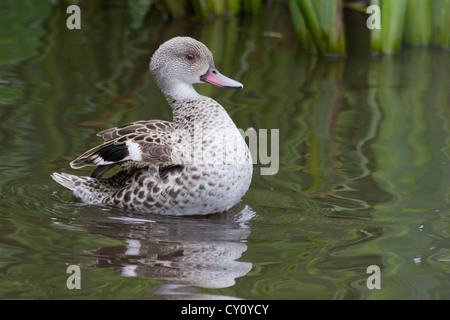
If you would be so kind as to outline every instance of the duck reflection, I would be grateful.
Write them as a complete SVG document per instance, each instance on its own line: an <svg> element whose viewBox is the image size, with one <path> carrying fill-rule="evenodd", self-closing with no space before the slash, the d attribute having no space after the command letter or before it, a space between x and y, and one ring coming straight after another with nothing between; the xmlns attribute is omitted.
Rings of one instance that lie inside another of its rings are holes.
<svg viewBox="0 0 450 320"><path fill-rule="evenodd" d="M252 267L251 263L238 260L247 249L245 242L251 232L247 224L255 214L248 206L238 205L224 213L207 216L189 217L179 217L152 215L144 216L132 216L120 214L115 214L106 221L99 222L90 228L90 233L111 237L124 241L126 245L103 247L90 252L86 256L97 259L95 264L80 264L85 268L112 268L124 276L168 280L163 284L156 286L152 289L151 294L160 295L183 295L188 294L190 298L195 298L194 289L189 287L218 288L224 288L234 285L235 279L248 273Z"/></svg>

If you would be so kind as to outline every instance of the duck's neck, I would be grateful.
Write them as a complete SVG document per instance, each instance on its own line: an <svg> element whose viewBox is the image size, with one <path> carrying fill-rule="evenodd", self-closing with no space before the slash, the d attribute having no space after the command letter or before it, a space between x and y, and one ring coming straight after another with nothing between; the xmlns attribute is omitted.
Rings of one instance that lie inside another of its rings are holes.
<svg viewBox="0 0 450 320"><path fill-rule="evenodd" d="M160 86L163 92L169 102L171 101L192 100L198 99L200 96L193 87L192 84L181 82L175 83L173 82L168 85Z"/></svg>

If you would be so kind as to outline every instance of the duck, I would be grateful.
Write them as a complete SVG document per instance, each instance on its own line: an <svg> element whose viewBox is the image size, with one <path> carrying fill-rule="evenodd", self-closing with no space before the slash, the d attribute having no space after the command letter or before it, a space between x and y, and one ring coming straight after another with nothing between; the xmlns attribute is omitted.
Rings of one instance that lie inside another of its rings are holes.
<svg viewBox="0 0 450 320"><path fill-rule="evenodd" d="M70 163L71 168L76 169L87 167L95 167L89 176L80 176L72 174L55 172L50 175L56 182L72 191L73 195L83 203L93 205L118 207L127 210L166 215L204 215L225 212L239 203L248 190L251 183L253 172L253 164L251 154L242 134L224 108L212 98L199 94L192 85L200 83L208 83L222 88L243 89L242 84L221 74L215 67L212 53L203 43L192 38L180 36L170 39L159 46L150 59L149 68L172 111L173 120L141 120L101 131L97 135L103 139L102 143L82 154ZM120 166L120 171L107 178L106 173L116 166Z"/></svg>

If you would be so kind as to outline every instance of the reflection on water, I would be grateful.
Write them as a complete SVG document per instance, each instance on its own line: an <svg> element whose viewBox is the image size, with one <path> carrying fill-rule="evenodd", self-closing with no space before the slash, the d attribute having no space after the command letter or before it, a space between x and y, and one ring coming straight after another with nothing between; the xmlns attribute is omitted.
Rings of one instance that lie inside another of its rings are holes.
<svg viewBox="0 0 450 320"><path fill-rule="evenodd" d="M449 100L450 66L448 52L431 49L404 49L400 55L372 60L360 41L349 47L349 59L337 62L318 59L297 49L286 11L279 2L259 18L219 20L203 25L186 20L165 21L157 14L119 5L112 7L86 4L82 30L69 32L64 27L67 15L64 7L37 0L33 9L5 16L0 9L0 32L14 32L15 36L0 36L7 50L0 50L0 260L0 298L99 298L204 297L208 294L227 297L265 299L448 299L450 260L449 232L450 200L450 115ZM250 190L243 199L244 210L217 216L184 218L149 216L131 216L124 212L76 204L70 193L54 183L49 176L52 171L67 171L69 162L83 150L98 144L95 134L102 129L141 119L170 119L171 115L164 98L148 72L148 60L159 44L176 35L190 35L207 44L214 54L217 67L244 84L244 90L234 91L199 85L198 90L223 104L239 128L279 129L279 172L272 176L261 176L257 165ZM68 264L82 265L82 290L69 291L66 286ZM368 290L366 269L371 264L379 265L382 274L380 290ZM348 39L360 39L364 29L352 28ZM364 15L355 17L365 26ZM20 2L4 0L11 7Z"/></svg>
<svg viewBox="0 0 450 320"><path fill-rule="evenodd" d="M98 222L91 226L87 232L94 235L113 237L126 243L125 245L103 247L90 251L86 256L96 259L95 264L80 264L84 268L112 268L122 276L167 280L151 289L150 294L179 297L206 298L207 294L199 294L190 287L216 288L215 289L230 287L235 284L235 279L246 275L252 268L251 262L237 261L247 249L246 241L251 232L247 224L255 214L248 206L238 205L225 213L203 217L167 217L154 215L148 216L132 216L128 213L122 213L122 216L116 216L117 211L111 211L109 219Z"/></svg>

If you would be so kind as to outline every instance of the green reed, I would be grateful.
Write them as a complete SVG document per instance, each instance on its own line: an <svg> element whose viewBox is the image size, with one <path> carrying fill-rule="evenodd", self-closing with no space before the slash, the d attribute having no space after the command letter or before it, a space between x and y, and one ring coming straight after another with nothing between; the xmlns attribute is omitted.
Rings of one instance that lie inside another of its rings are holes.
<svg viewBox="0 0 450 320"><path fill-rule="evenodd" d="M234 15L248 13L257 13L260 11L263 1L257 0L194 0L190 1L182 0L160 0L160 6L169 16L176 17L190 16L202 21L209 21L213 16Z"/></svg>
<svg viewBox="0 0 450 320"><path fill-rule="evenodd" d="M370 33L371 35L371 50L372 54L392 54L398 52L403 44L415 46L425 46L434 45L443 48L450 49L450 34L448 31L450 28L450 0L371 0L371 4L378 5L381 10L381 29L372 29Z"/></svg>
<svg viewBox="0 0 450 320"><path fill-rule="evenodd" d="M319 53L325 56L345 56L346 52L344 27L343 20L343 0L289 0L289 4L295 30L300 43L304 48L310 51Z"/></svg>
<svg viewBox="0 0 450 320"><path fill-rule="evenodd" d="M316 53L317 51L316 47L313 40L310 32L309 31L302 13L297 0L289 0L289 6L292 19L297 38L297 40L302 48L312 53Z"/></svg>
<svg viewBox="0 0 450 320"><path fill-rule="evenodd" d="M450 49L450 0L433 0L432 13L432 32L433 36L432 43L436 46L443 48Z"/></svg>
<svg viewBox="0 0 450 320"><path fill-rule="evenodd" d="M369 4L378 6L381 11L381 29L370 29L370 49L373 54L393 54L399 51L403 44L417 46L428 46L433 45L443 48L450 49L450 0L370 0ZM366 28L366 25L347 25L344 16L344 6L363 12L369 18L370 13L366 14L367 5L348 0L285 0L284 2L288 7L299 45L304 49L311 53L329 57L345 57L346 51L345 27L352 28ZM256 14L262 12L262 7L272 5L271 1L255 0L160 0L157 6L172 17L193 17L200 21L208 21L217 16L232 15Z"/></svg>
<svg viewBox="0 0 450 320"><path fill-rule="evenodd" d="M381 0L381 49L382 53L387 54L391 54L397 52L401 47L404 28L405 15L406 11L407 0Z"/></svg>
<svg viewBox="0 0 450 320"><path fill-rule="evenodd" d="M404 40L406 44L417 45L427 45L431 44L432 28L432 9L433 1L413 0L408 0L406 8L406 12L404 30Z"/></svg>

